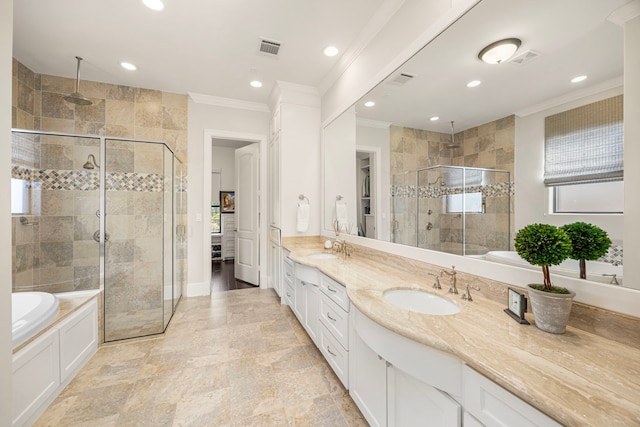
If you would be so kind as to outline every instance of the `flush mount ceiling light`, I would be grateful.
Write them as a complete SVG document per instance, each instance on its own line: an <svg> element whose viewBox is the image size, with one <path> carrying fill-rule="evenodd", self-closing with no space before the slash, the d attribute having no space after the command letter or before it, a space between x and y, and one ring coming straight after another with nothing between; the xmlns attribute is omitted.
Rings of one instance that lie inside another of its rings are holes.
<svg viewBox="0 0 640 427"><path fill-rule="evenodd" d="M368 101L364 103L364 106L367 107L371 107L375 106L375 102L373 101Z"/></svg>
<svg viewBox="0 0 640 427"><path fill-rule="evenodd" d="M145 6L146 6L151 9L156 11L160 11L164 9L164 5L162 1L160 0L142 0Z"/></svg>
<svg viewBox="0 0 640 427"><path fill-rule="evenodd" d="M471 88L479 86L481 83L482 82L478 80L474 80L467 83L466 87Z"/></svg>
<svg viewBox="0 0 640 427"><path fill-rule="evenodd" d="M571 80L572 83L578 83L583 81L587 79L587 76L585 75L580 75L582 76L578 76L572 79Z"/></svg>
<svg viewBox="0 0 640 427"><path fill-rule="evenodd" d="M339 52L339 50L334 46L328 46L323 51L326 56L331 57L336 56Z"/></svg>
<svg viewBox="0 0 640 427"><path fill-rule="evenodd" d="M488 64L498 64L510 58L517 50L521 44L521 40L516 38L508 38L492 43L481 50L478 56L479 59Z"/></svg>
<svg viewBox="0 0 640 427"><path fill-rule="evenodd" d="M262 82L258 80L252 80L250 83L251 86L255 88L259 88L263 86Z"/></svg>
<svg viewBox="0 0 640 427"><path fill-rule="evenodd" d="M437 116L433 116L432 118L431 116L429 120L431 121L435 121L439 120L439 117Z"/></svg>
<svg viewBox="0 0 640 427"><path fill-rule="evenodd" d="M134 65L134 64L126 62L121 62L120 65L125 69L130 71L134 71L137 70L137 66Z"/></svg>

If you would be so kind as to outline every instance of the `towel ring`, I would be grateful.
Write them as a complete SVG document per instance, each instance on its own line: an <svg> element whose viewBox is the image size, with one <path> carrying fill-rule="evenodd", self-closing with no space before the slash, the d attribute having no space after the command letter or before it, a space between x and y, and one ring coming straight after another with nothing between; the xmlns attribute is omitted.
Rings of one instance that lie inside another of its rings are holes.
<svg viewBox="0 0 640 427"><path fill-rule="evenodd" d="M306 200L308 205L309 203L310 205L310 202L308 198L303 194L299 194L298 198L301 202L302 201Z"/></svg>
<svg viewBox="0 0 640 427"><path fill-rule="evenodd" d="M340 195L337 195L336 198L336 200L341 200L344 198Z"/></svg>

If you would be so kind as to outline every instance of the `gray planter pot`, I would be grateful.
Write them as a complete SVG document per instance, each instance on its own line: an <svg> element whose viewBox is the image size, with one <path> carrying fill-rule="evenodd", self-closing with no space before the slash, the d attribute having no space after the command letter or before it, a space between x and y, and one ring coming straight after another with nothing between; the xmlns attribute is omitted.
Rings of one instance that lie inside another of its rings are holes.
<svg viewBox="0 0 640 427"><path fill-rule="evenodd" d="M557 334L561 334L565 332L571 309L572 303L575 293L565 294L554 294L547 292L537 290L531 287L531 285L527 285L527 288L535 321L535 326L546 332Z"/></svg>

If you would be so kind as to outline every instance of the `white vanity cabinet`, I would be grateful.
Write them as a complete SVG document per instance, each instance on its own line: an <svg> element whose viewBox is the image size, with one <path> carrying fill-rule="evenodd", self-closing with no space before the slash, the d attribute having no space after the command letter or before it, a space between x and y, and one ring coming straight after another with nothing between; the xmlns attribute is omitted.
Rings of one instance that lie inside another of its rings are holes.
<svg viewBox="0 0 640 427"><path fill-rule="evenodd" d="M295 286L293 308L294 313L314 343L318 344L318 339L319 321L318 317L319 303L319 273L317 269L296 263L294 270L295 281L294 288Z"/></svg>
<svg viewBox="0 0 640 427"><path fill-rule="evenodd" d="M293 309L294 308L295 294L295 287L294 264L289 257L285 255L283 258L283 272L282 289L283 293L282 298L282 302L287 305Z"/></svg>
<svg viewBox="0 0 640 427"><path fill-rule="evenodd" d="M319 347L325 358L345 387L349 388L349 320L350 303L345 287L327 276L320 274L320 305L319 314L320 326L319 330L320 338Z"/></svg>
<svg viewBox="0 0 640 427"><path fill-rule="evenodd" d="M477 419L478 425L483 425L489 427L509 426L536 427L560 427L561 425L549 417L471 368L465 365L463 369L464 398L463 398L465 410L472 416Z"/></svg>
<svg viewBox="0 0 640 427"><path fill-rule="evenodd" d="M350 394L370 425L402 427L409 426L462 426L461 405L447 393L433 386L432 381L455 391L460 390L459 385L460 375L456 375L462 365L446 355L423 346L419 349L410 345L411 341L390 332L369 319L355 308L350 311L352 324L349 356ZM448 379L437 373L442 368ZM429 369L421 369L421 364L429 365ZM397 362L397 366L386 358Z"/></svg>

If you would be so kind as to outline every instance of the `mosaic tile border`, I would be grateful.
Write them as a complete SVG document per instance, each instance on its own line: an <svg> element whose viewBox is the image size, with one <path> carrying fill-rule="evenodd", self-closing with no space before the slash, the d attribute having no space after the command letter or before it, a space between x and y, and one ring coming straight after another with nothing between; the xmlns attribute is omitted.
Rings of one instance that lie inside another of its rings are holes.
<svg viewBox="0 0 640 427"><path fill-rule="evenodd" d="M12 165L12 178L27 181L27 188L38 188L44 190L68 190L91 191L99 189L99 171L79 170L28 169L22 166ZM164 180L160 174L152 174L117 172L109 172L106 178L107 191L163 192ZM186 186L184 182L177 188L184 193Z"/></svg>
<svg viewBox="0 0 640 427"><path fill-rule="evenodd" d="M417 198L439 198L449 195L462 194L463 190L468 193L472 193L481 192L484 197L506 197L515 195L515 182L503 182L501 183L486 185L477 185L469 186L463 189L463 187L419 186L416 194L416 186L412 185L392 185L390 190L392 198L415 198L417 194Z"/></svg>
<svg viewBox="0 0 640 427"><path fill-rule="evenodd" d="M612 244L607 253L607 254L597 260L598 261L603 262L610 263L617 266L623 265L623 246L618 244Z"/></svg>

